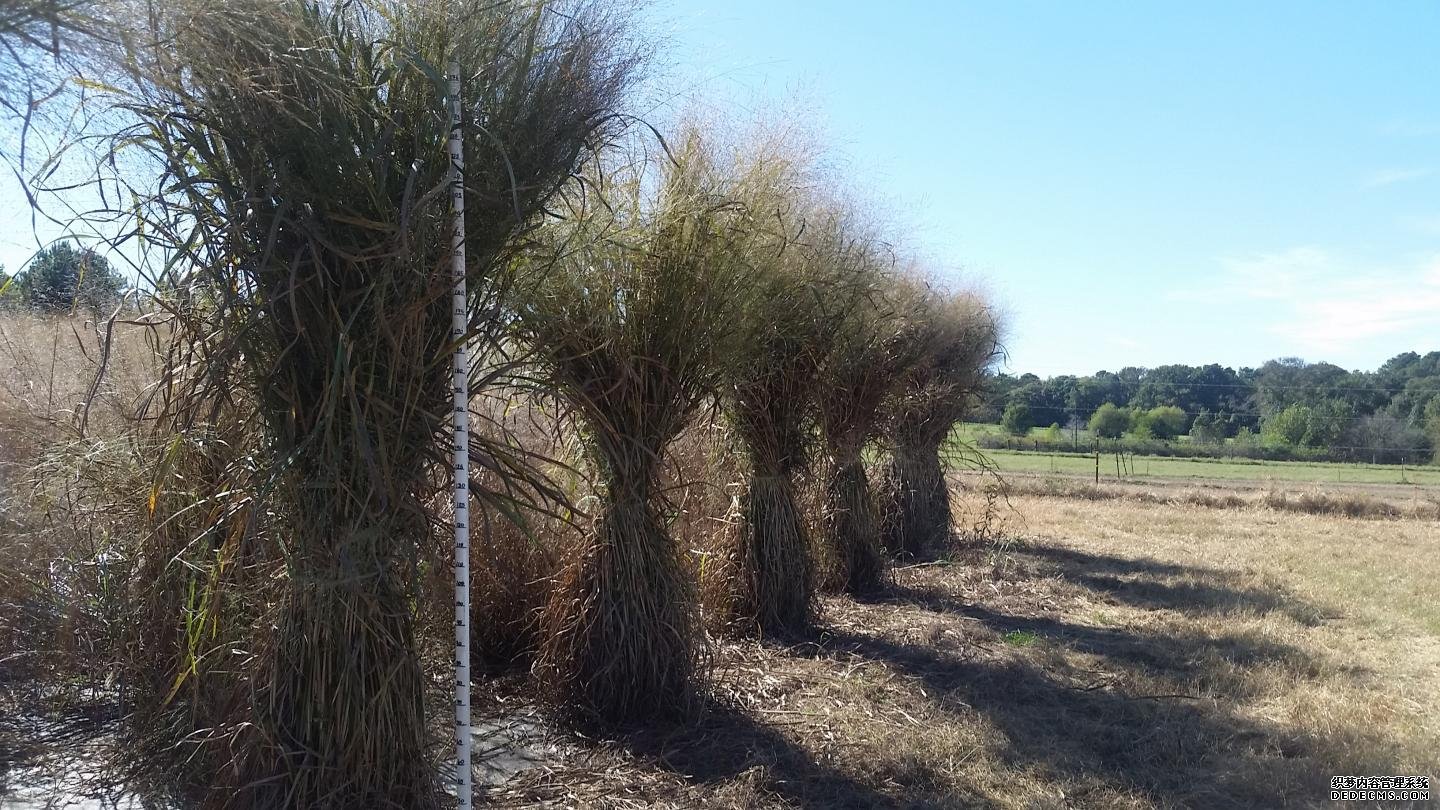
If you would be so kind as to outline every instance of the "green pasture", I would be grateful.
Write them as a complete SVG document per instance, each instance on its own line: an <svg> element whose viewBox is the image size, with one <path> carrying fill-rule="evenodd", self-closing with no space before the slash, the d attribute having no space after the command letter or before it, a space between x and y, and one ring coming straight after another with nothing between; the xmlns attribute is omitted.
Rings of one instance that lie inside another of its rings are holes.
<svg viewBox="0 0 1440 810"><path fill-rule="evenodd" d="M1232 480L1396 484L1440 486L1440 467L1426 466L1371 465L1317 462L1267 461L1243 459L1178 458L1127 454L1120 460L1119 475L1126 479L1142 479L1146 477ZM1094 454L1054 453L988 450L981 451L1000 472L1054 473L1093 477L1096 467ZM1116 454L1101 452L1099 470L1101 480L1115 480L1117 476Z"/></svg>

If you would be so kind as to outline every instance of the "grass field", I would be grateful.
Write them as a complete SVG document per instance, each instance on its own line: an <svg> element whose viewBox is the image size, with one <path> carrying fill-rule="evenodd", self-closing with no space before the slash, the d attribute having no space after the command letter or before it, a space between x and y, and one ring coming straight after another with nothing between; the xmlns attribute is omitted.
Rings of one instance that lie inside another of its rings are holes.
<svg viewBox="0 0 1440 810"><path fill-rule="evenodd" d="M788 644L725 643L715 651L723 675L715 708L700 723L595 743L546 728L531 707L498 698L494 721L521 741L522 758L500 757L490 798L505 807L550 805L733 807L1270 808L1327 806L1331 774L1440 774L1440 539L1432 520L1366 520L1281 512L1253 506L1226 508L1016 494L994 519L1008 540L955 562L900 569L890 590L871 600L830 599L815 638Z"/></svg>
<svg viewBox="0 0 1440 810"><path fill-rule="evenodd" d="M1284 462L1241 459L1212 459L1127 455L1122 462L1121 479L1159 478L1336 483L1440 485L1440 467L1428 466L1367 465L1317 462ZM1000 472L1056 473L1077 476L1093 477L1095 470L1094 454L1041 453L999 450L982 451ZM1101 480L1117 480L1116 455L1101 452L1099 471Z"/></svg>

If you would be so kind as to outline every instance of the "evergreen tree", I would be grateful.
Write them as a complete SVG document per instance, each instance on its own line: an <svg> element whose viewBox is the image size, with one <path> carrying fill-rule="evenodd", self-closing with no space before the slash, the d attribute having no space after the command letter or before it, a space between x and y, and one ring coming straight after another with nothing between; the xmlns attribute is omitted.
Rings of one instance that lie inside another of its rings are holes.
<svg viewBox="0 0 1440 810"><path fill-rule="evenodd" d="M67 240L62 240L36 253L23 273L17 276L16 285L25 304L35 310L58 312L80 309L98 310L113 306L126 285L125 280L102 255L89 248L76 248Z"/></svg>

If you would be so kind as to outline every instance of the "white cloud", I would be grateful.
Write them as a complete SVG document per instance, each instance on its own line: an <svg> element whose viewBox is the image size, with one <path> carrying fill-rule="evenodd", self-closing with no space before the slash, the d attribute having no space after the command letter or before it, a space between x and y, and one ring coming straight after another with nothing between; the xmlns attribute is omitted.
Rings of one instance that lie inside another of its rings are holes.
<svg viewBox="0 0 1440 810"><path fill-rule="evenodd" d="M1440 282L1433 281L1418 288L1404 291L1392 290L1354 291L1348 295L1297 302L1292 319L1271 326L1271 331L1304 346L1312 346L1321 349L1341 349L1352 343L1386 335L1426 329L1440 324Z"/></svg>
<svg viewBox="0 0 1440 810"><path fill-rule="evenodd" d="M1415 168L1391 168L1376 170L1368 173L1361 178L1360 184L1362 188L1377 188L1422 179L1434 173L1433 167L1417 167Z"/></svg>
<svg viewBox="0 0 1440 810"><path fill-rule="evenodd" d="M1221 303L1239 298L1261 300L1291 300L1314 279L1335 272L1336 261L1326 250L1312 246L1300 246L1277 252L1241 257L1223 257L1218 260L1222 272L1218 278L1208 277L1203 285L1171 291L1166 297L1170 300Z"/></svg>
<svg viewBox="0 0 1440 810"><path fill-rule="evenodd" d="M1291 342L1290 351L1304 356L1357 349L1355 344L1402 333L1440 333L1440 254L1389 264L1365 263L1315 247L1297 247L1284 251L1218 260L1223 272L1204 292L1179 291L1171 299L1236 304L1250 303L1264 329Z"/></svg>

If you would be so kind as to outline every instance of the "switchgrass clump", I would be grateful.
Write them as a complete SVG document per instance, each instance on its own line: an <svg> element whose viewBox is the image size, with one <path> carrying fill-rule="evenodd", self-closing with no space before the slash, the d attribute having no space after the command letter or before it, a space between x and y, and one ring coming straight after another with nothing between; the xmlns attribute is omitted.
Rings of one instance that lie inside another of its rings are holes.
<svg viewBox="0 0 1440 810"><path fill-rule="evenodd" d="M819 401L819 424L825 445L826 458L822 475L822 545L831 561L827 579L828 586L851 593L869 592L881 586L884 570L879 520L862 453L868 443L879 437L885 400L897 377L913 360L910 346L902 338L905 324L890 271L894 258L886 245L839 224L828 238L824 261L856 267L860 277L870 279L856 299L857 304L838 319L836 335L822 368L824 394Z"/></svg>
<svg viewBox="0 0 1440 810"><path fill-rule="evenodd" d="M952 512L941 452L952 430L972 405L987 369L999 357L999 325L994 313L979 295L972 292L948 293L917 279L907 280L908 327L903 338L915 360L898 378L885 409L886 435L889 453L879 486L884 539L888 552L906 558L917 558L932 550L948 547L952 532Z"/></svg>
<svg viewBox="0 0 1440 810"><path fill-rule="evenodd" d="M741 518L729 574L733 577L725 610L727 620L737 628L769 635L799 632L812 620L815 574L810 533L797 499L798 475L810 468L818 453L818 403L825 395L822 373L848 311L854 308L866 281L863 264L834 260L831 240L839 238L840 215L815 203L798 184L803 178L783 161L776 161L767 199L748 201L753 207L773 212L775 230L757 253L756 292L745 315L745 362L738 364L724 394L725 412L749 467L748 483L740 497Z"/></svg>
<svg viewBox="0 0 1440 810"><path fill-rule="evenodd" d="M588 173L588 181L563 196L562 218L548 224L526 264L545 265L538 282L527 289L518 313L522 329L559 401L582 435L600 486L593 526L562 576L544 617L538 672L545 694L566 711L588 720L626 722L681 711L690 701L701 653L694 593L666 524L670 507L660 485L664 451L715 393L737 355L740 318L751 289L745 209L736 202L735 181L707 152L697 134L689 133L663 155Z"/></svg>
<svg viewBox="0 0 1440 810"><path fill-rule="evenodd" d="M203 471L176 487L158 470L149 503L155 530L139 569L158 585L137 596L161 647L136 665L154 667L140 712L168 718L137 733L180 741L224 739L192 782L210 785L203 802L222 807L427 807L438 803L436 764L430 757L414 604L447 470L451 332L446 136L441 67L451 58L464 67L469 333L486 351L501 342L502 262L514 236L572 171L626 88L635 63L607 13L582 3L560 4L376 0L338 4L236 0L222 4L182 0L146 17L117 66L116 103L136 123L113 139L118 159L142 150L161 175L154 186L124 194L140 235L165 258L149 279L177 332L152 413L158 436L172 436ZM256 543L279 585L262 587L256 600L223 612L211 606L246 598L246 570L233 557ZM192 661L227 653L224 666L249 689L212 698ZM241 433L219 457L209 458L201 437L226 434L236 425ZM215 637L246 640L239 651L215 647ZM253 623L258 632L219 627L222 620ZM525 474L520 466L500 466L508 477ZM184 718L166 710L188 704Z"/></svg>

